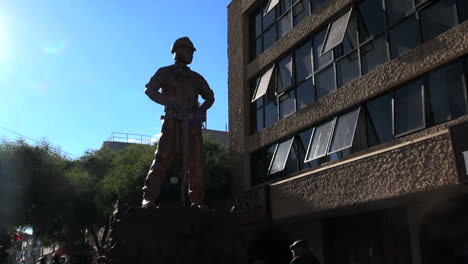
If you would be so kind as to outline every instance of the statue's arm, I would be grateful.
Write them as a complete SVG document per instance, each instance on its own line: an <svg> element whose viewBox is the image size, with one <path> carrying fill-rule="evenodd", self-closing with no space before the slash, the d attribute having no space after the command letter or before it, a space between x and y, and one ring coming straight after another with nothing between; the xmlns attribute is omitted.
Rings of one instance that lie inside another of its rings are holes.
<svg viewBox="0 0 468 264"><path fill-rule="evenodd" d="M170 103L166 96L165 96L160 92L159 91L163 83L162 78L162 73L158 70L151 78L149 82L145 85L145 94L153 101L159 104L166 106L170 104Z"/></svg>
<svg viewBox="0 0 468 264"><path fill-rule="evenodd" d="M201 96L204 101L202 105L200 107L202 110L207 111L213 104L215 100L213 91L209 86L205 79L202 77L201 85L200 88L199 92Z"/></svg>

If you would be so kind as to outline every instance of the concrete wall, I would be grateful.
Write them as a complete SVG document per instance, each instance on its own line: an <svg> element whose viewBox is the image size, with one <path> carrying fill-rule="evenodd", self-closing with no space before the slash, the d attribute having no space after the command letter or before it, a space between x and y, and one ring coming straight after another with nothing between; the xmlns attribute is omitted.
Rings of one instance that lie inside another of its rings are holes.
<svg viewBox="0 0 468 264"><path fill-rule="evenodd" d="M248 153L245 152L246 148L246 139L248 135L248 125L250 121L249 117L247 97L249 99L249 94L247 82L245 78L244 70L247 63L248 45L248 17L242 13L242 1L238 0L234 0L228 7L228 47L229 69L228 84L229 88L228 92L229 108L229 136L231 159L233 171L233 192L239 192L245 189L248 184L248 170Z"/></svg>
<svg viewBox="0 0 468 264"><path fill-rule="evenodd" d="M404 143L400 143L383 149L349 159L276 183L271 185L271 205L273 219L279 219L343 207L356 205L368 202L389 199L418 192L425 191L452 185L457 185L459 182L450 135L447 130L439 132Z"/></svg>

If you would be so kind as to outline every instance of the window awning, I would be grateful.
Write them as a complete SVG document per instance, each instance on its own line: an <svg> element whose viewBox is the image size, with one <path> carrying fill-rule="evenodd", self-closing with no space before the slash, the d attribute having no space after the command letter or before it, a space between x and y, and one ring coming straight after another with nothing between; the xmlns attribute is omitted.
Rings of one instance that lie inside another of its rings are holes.
<svg viewBox="0 0 468 264"><path fill-rule="evenodd" d="M271 68L264 73L258 82L252 99L251 102L254 102L261 97L266 94L267 91L275 68L275 66L274 64Z"/></svg>
<svg viewBox="0 0 468 264"><path fill-rule="evenodd" d="M283 171L285 167L291 148L294 138L295 137L293 137L288 140L282 142L278 144L276 148L271 162L269 167L268 174L273 174L277 172Z"/></svg>
<svg viewBox="0 0 468 264"><path fill-rule="evenodd" d="M352 12L352 7L350 10L333 22L332 22L328 28L326 36L322 48L321 55L325 54L326 53L343 42L348 25Z"/></svg>
<svg viewBox="0 0 468 264"><path fill-rule="evenodd" d="M279 0L270 0L268 4L266 9L265 10L264 15L265 15L271 11L277 4L278 6Z"/></svg>
<svg viewBox="0 0 468 264"><path fill-rule="evenodd" d="M314 128L312 133L304 162L306 163L333 153L352 147L355 135L356 129L360 114L360 107L335 118Z"/></svg>

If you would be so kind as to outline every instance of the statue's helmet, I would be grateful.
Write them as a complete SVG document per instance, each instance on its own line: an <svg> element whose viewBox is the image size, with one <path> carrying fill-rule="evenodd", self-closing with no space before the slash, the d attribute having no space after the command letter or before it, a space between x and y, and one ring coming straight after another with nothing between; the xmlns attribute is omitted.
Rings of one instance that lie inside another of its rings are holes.
<svg viewBox="0 0 468 264"><path fill-rule="evenodd" d="M182 37L178 39L174 42L174 43L171 48L171 53L174 54L177 48L180 47L187 47L193 49L193 51L196 51L196 49L193 44L191 40L187 37Z"/></svg>

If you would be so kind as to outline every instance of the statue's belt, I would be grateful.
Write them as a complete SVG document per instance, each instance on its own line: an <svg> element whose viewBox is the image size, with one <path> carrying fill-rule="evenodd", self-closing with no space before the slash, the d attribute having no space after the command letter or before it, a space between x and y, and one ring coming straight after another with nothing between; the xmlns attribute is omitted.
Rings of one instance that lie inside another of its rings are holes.
<svg viewBox="0 0 468 264"><path fill-rule="evenodd" d="M166 110L165 115L161 116L161 119L168 120L181 120L188 121L191 123L201 123L206 121L206 112L205 112L201 110L176 110L178 111L172 110Z"/></svg>

